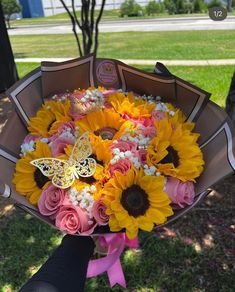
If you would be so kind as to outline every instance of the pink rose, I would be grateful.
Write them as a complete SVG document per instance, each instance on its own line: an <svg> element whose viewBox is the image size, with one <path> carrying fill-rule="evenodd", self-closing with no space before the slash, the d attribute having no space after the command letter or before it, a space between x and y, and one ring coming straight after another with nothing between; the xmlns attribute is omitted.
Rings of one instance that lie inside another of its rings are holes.
<svg viewBox="0 0 235 292"><path fill-rule="evenodd" d="M95 219L99 226L100 225L106 225L108 224L109 216L105 214L106 207L102 200L98 200L94 202L92 210L93 215Z"/></svg>
<svg viewBox="0 0 235 292"><path fill-rule="evenodd" d="M42 137L40 136L34 136L30 134L28 134L24 139L23 143L30 143L32 141L36 141Z"/></svg>
<svg viewBox="0 0 235 292"><path fill-rule="evenodd" d="M156 136L156 128L154 127L148 126L150 127L145 127L142 129L141 130L141 134L145 136L145 137L152 138Z"/></svg>
<svg viewBox="0 0 235 292"><path fill-rule="evenodd" d="M70 99L74 99L73 98L78 100L82 100L80 99L83 98L84 94L84 92L75 92L77 93L73 93L70 97Z"/></svg>
<svg viewBox="0 0 235 292"><path fill-rule="evenodd" d="M113 108L112 104L110 102L106 101L104 103L104 107L108 109L109 109Z"/></svg>
<svg viewBox="0 0 235 292"><path fill-rule="evenodd" d="M66 193L66 191L58 188L53 185L51 185L44 189L39 199L38 203L38 207L41 214L45 216L49 216L54 219L56 214L58 211L64 200Z"/></svg>
<svg viewBox="0 0 235 292"><path fill-rule="evenodd" d="M65 122L60 124L57 130L57 133L50 137L49 140L51 142L55 141L56 140L62 136L63 134L65 137L66 130L69 129L70 129L70 133L73 135L75 135L76 131L76 124L75 126L74 122L70 121L69 122Z"/></svg>
<svg viewBox="0 0 235 292"><path fill-rule="evenodd" d="M77 206L71 204L67 204L62 206L57 214L55 224L59 229L66 232L70 234L74 234L77 233L83 235L90 235L94 230L94 229L97 225L94 221L90 219L89 214L84 210Z"/></svg>
<svg viewBox="0 0 235 292"><path fill-rule="evenodd" d="M50 143L51 151L52 151L52 155L55 157L61 154L63 154L65 153L65 149L67 145L73 145L74 143L74 139L66 137L57 137Z"/></svg>
<svg viewBox="0 0 235 292"><path fill-rule="evenodd" d="M129 141L125 141L120 140L119 139L117 143L113 143L110 147L112 149L117 148L122 152L128 151L135 152L137 148L137 144L133 142Z"/></svg>
<svg viewBox="0 0 235 292"><path fill-rule="evenodd" d="M114 177L115 173L115 171L118 171L122 173L122 174L126 174L132 166L132 162L131 164L130 160L126 159L121 159L118 161L119 162L112 165L110 165L109 170L111 177Z"/></svg>
<svg viewBox="0 0 235 292"><path fill-rule="evenodd" d="M187 205L191 205L193 203L195 195L193 182L182 182L179 180L175 178L169 177L171 178L167 178L167 182L165 188L166 192L173 203L177 205L177 207L183 208Z"/></svg>
<svg viewBox="0 0 235 292"><path fill-rule="evenodd" d="M152 111L152 116L155 120L160 121L166 118L167 118L167 117L166 113L165 113L161 111L157 110L153 112Z"/></svg>
<svg viewBox="0 0 235 292"><path fill-rule="evenodd" d="M74 135L76 131L76 127L74 123L75 122L70 121L69 122L61 123L58 128L57 131L57 132L59 135L66 131L68 129L70 129L70 133L73 135Z"/></svg>
<svg viewBox="0 0 235 292"><path fill-rule="evenodd" d="M131 114L127 113L124 113L122 116L123 119L128 120L136 124L141 124L146 127L153 126L153 122L154 122L152 118L153 117L146 118L144 117L140 117L136 118L137 117L132 117Z"/></svg>
<svg viewBox="0 0 235 292"><path fill-rule="evenodd" d="M85 117L86 113L85 114L86 108L84 104L80 104L79 105L78 100L82 98L84 94L82 93L78 93L80 94L74 94L71 96L69 98L71 106L70 107L69 113L75 121L79 120Z"/></svg>
<svg viewBox="0 0 235 292"><path fill-rule="evenodd" d="M142 165L145 165L147 162L147 150L145 149L141 149L138 151L139 159Z"/></svg>
<svg viewBox="0 0 235 292"><path fill-rule="evenodd" d="M152 118L152 117L148 118L140 118L136 121L139 121L137 122L143 125L145 127L152 127L153 126L153 122L154 122Z"/></svg>
<svg viewBox="0 0 235 292"><path fill-rule="evenodd" d="M108 89L103 91L102 92L102 93L106 99L110 94L117 92L117 90L115 89Z"/></svg>

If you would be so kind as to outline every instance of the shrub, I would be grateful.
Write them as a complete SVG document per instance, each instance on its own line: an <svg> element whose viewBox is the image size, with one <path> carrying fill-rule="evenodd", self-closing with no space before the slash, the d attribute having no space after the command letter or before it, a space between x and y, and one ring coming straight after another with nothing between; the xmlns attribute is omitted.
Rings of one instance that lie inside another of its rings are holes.
<svg viewBox="0 0 235 292"><path fill-rule="evenodd" d="M128 17L137 16L143 15L143 10L141 6L133 0L125 0L125 2L123 2L120 8L120 15L121 17L128 16Z"/></svg>
<svg viewBox="0 0 235 292"><path fill-rule="evenodd" d="M21 12L21 7L16 0L0 0L4 14L6 22L7 22L8 28L10 28L10 19L12 14Z"/></svg>
<svg viewBox="0 0 235 292"><path fill-rule="evenodd" d="M223 7L223 5L222 1L218 0L211 0L207 5L208 8L217 7Z"/></svg>
<svg viewBox="0 0 235 292"><path fill-rule="evenodd" d="M158 13L162 13L164 10L164 4L154 1L156 0L151 0L146 6L145 8L147 15L153 15Z"/></svg>
<svg viewBox="0 0 235 292"><path fill-rule="evenodd" d="M194 0L193 5L193 12L195 13L199 13L207 10L206 7L207 9L205 2L201 0Z"/></svg>
<svg viewBox="0 0 235 292"><path fill-rule="evenodd" d="M171 0L165 0L164 3L166 9L170 15L173 14L177 13L176 12L176 6L175 1Z"/></svg>

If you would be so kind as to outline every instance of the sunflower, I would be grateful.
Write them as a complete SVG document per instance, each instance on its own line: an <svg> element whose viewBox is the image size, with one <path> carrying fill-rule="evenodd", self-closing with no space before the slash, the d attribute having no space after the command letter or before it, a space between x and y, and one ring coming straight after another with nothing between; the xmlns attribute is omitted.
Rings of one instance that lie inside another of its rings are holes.
<svg viewBox="0 0 235 292"><path fill-rule="evenodd" d="M168 114L168 117L171 122L171 123L173 126L173 128L175 128L179 125L182 125L183 129L191 131L194 129L195 125L195 123L186 121L187 117L184 114L180 109L176 108L171 104L170 103L166 103L166 105L169 111L167 114ZM169 112L174 112L174 114L172 115L169 114Z"/></svg>
<svg viewBox="0 0 235 292"><path fill-rule="evenodd" d="M37 140L36 144L36 148L34 152L29 152L24 156L17 161L16 167L14 175L13 182L16 186L16 191L27 197L27 198L32 204L36 205L43 189L48 185L49 178L43 175L40 170L31 164L30 163L32 160L45 157L52 157L50 149L48 145Z"/></svg>
<svg viewBox="0 0 235 292"><path fill-rule="evenodd" d="M197 143L197 141L199 134L190 132L189 130L185 129L183 125L178 125L174 130L170 121L166 119L161 121L154 124L157 130L157 136L153 139L149 145L147 153L147 160L148 164L156 166L158 170L165 175L175 177L183 181L195 181L194 179L200 175L203 170L204 161L203 160L202 153Z"/></svg>
<svg viewBox="0 0 235 292"><path fill-rule="evenodd" d="M128 238L132 239L137 236L138 230L139 228L143 230L149 231L153 230L154 224L163 224L167 219L167 217L173 214L172 208L169 205L171 201L163 190L164 186L164 176L146 176L143 171L132 168L126 175L120 173L116 173L115 177L109 180L109 182L104 186L103 193L103 201L107 207L106 214L110 216L109 222L110 230L113 231L119 231L125 227Z"/></svg>
<svg viewBox="0 0 235 292"><path fill-rule="evenodd" d="M91 143L94 149L99 143L105 145L106 149L110 145L112 141L119 139L125 132L125 128L130 124L123 119L122 119L119 114L112 109L106 109L104 110L97 110L93 112L87 114L83 119L76 122L76 124L79 128L79 132L83 133L88 131L90 134Z"/></svg>
<svg viewBox="0 0 235 292"><path fill-rule="evenodd" d="M29 132L33 135L38 136L48 137L56 133L58 127L62 122L66 122L71 120L71 117L69 115L70 102L68 101L63 102L55 101L46 101L43 105L41 109L37 112L36 116L30 119L29 125L28 128Z"/></svg>
<svg viewBox="0 0 235 292"><path fill-rule="evenodd" d="M112 105L115 110L116 111L120 114L123 115L127 115L130 117L139 119L140 118L147 118L151 117L151 113L152 113L155 107L155 105L154 104L150 104L146 101L142 100L141 98L137 99L136 100L134 94L130 91L126 96L124 93L118 92L109 95L108 100Z"/></svg>

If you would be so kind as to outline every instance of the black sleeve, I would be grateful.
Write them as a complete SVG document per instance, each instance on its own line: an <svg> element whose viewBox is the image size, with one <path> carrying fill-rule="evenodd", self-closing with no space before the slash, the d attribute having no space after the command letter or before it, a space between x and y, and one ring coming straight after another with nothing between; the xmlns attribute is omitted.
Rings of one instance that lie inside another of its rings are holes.
<svg viewBox="0 0 235 292"><path fill-rule="evenodd" d="M86 278L88 263L93 253L95 245L91 237L79 236L66 235L63 239L61 244L55 251L52 255L40 269L20 290L20 292L64 292L73 291L80 292L84 291L84 287Z"/></svg>

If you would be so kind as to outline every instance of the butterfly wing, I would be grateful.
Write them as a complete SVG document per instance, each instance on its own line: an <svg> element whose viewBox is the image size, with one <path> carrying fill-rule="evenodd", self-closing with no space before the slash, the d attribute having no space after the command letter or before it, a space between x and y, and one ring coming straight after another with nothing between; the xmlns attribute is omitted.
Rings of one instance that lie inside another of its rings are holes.
<svg viewBox="0 0 235 292"><path fill-rule="evenodd" d="M71 168L67 161L54 158L40 158L29 162L33 165L38 168L39 168L43 175L48 177L52 177L52 183L57 187L64 189L70 186L71 186L74 181L75 177L74 173Z"/></svg>
<svg viewBox="0 0 235 292"><path fill-rule="evenodd" d="M62 160L54 158L40 158L32 161L30 163L36 167L39 168L43 175L49 177L53 175L58 172L62 171L67 164L68 167L68 163L64 160Z"/></svg>
<svg viewBox="0 0 235 292"><path fill-rule="evenodd" d="M75 165L78 176L84 177L88 177L92 176L95 172L96 168L96 163L95 159L91 158L87 158L80 161Z"/></svg>
<svg viewBox="0 0 235 292"><path fill-rule="evenodd" d="M89 139L89 134L90 133L86 132L84 134L79 137L75 144L73 148L72 153L69 160L71 161L69 162L78 162L85 159L92 154L92 148Z"/></svg>
<svg viewBox="0 0 235 292"><path fill-rule="evenodd" d="M73 168L68 165L64 165L63 169L61 169L61 171L55 173L52 179L52 181L53 185L59 188L64 189L65 189L71 186L73 183L75 179L75 175L73 169Z"/></svg>

